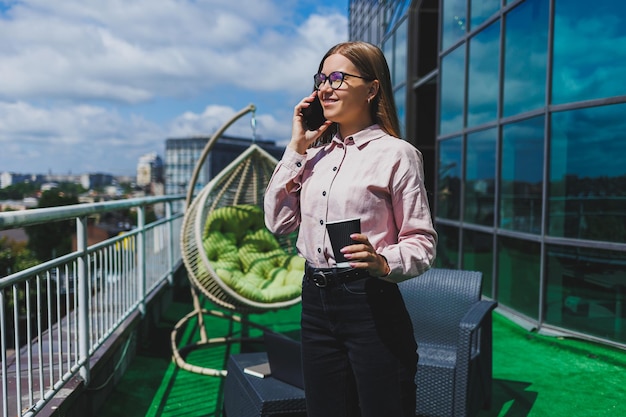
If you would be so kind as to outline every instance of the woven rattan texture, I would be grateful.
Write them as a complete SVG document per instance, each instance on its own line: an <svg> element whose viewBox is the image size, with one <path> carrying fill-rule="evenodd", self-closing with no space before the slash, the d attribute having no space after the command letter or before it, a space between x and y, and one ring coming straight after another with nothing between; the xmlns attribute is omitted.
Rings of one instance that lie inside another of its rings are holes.
<svg viewBox="0 0 626 417"><path fill-rule="evenodd" d="M489 405L491 394L491 346L492 342L491 327L491 312L497 303L481 300L482 273L470 271L438 269L432 269L418 277L402 282L399 286L412 321L419 354L418 370L416 375L417 393L416 415L442 417L443 416L458 417L475 415L477 411Z"/></svg>
<svg viewBox="0 0 626 417"><path fill-rule="evenodd" d="M262 303L249 300L232 290L220 279L211 266L202 247L202 233L206 219L210 212L218 208L243 204L263 205L264 193L277 162L272 156L256 145L253 145L205 186L186 210L181 235L181 247L184 262L191 282L205 296L220 306L243 313L252 313L278 309L294 305L300 301L300 297L285 301L266 303ZM293 252L293 244L283 239L281 242L285 250Z"/></svg>
<svg viewBox="0 0 626 417"><path fill-rule="evenodd" d="M224 384L224 406L227 417L282 416L306 416L306 404L303 390L272 378L259 378L245 374L242 370L247 366L255 365L267 361L266 353L260 353L248 353L230 356L227 368L228 374Z"/></svg>

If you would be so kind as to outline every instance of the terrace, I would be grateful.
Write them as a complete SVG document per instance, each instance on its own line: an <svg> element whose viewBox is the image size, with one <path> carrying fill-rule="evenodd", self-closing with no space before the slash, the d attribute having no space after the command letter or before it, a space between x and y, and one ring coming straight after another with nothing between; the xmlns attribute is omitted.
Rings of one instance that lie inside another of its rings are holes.
<svg viewBox="0 0 626 417"><path fill-rule="evenodd" d="M183 197L156 197L15 212L0 213L0 229L12 229L44 222L70 220L76 223L77 251L0 279L0 313L2 360L2 416L191 416L222 416L223 378L195 374L179 368L173 362L169 336L179 320L193 309L186 269L182 266L179 239L183 213L172 213L171 204ZM481 412L480 416L605 416L626 415L626 351L617 348L586 341L540 334L517 323L512 315L501 309L494 312L494 395L491 410ZM130 207L138 213L138 226L128 233L91 245L87 245L87 226L90 216ZM190 363L223 369L229 354L264 349L257 343L235 344L192 351L187 358ZM256 315L249 315L249 319L285 333L297 336L299 324L299 304L291 307ZM241 326L219 318L207 318L212 337L245 332ZM187 345L197 339L193 319L180 332L178 345ZM156 204L165 204L165 217L146 225L146 209ZM205 300L206 309L220 309ZM17 350L11 346L15 340L19 341Z"/></svg>

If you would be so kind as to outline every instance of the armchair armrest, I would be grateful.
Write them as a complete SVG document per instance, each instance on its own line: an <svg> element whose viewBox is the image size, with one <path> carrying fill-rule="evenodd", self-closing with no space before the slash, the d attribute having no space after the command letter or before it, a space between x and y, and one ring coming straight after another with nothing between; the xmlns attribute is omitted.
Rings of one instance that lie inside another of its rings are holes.
<svg viewBox="0 0 626 417"><path fill-rule="evenodd" d="M459 325L459 339L457 347L457 365L456 369L458 378L472 380L472 373L477 372L482 375L479 379L483 385L482 389L485 394L486 402L490 403L491 399L492 367L492 353L491 349L492 337L491 313L497 305L496 301L481 300L474 304L463 317ZM468 381L461 381L455 387L455 415L463 415L458 414L468 401ZM479 353L481 354L480 362L471 369L473 357Z"/></svg>
<svg viewBox="0 0 626 417"><path fill-rule="evenodd" d="M481 300L474 304L467 312L461 320L459 325L460 333L459 337L462 339L461 333L471 333L481 326L484 320L489 317L489 315L494 308L498 305L496 301Z"/></svg>

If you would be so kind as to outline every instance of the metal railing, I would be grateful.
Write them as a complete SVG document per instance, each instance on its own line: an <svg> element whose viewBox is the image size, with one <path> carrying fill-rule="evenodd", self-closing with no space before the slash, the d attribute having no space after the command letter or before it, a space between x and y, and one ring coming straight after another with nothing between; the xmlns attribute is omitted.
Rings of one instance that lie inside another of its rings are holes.
<svg viewBox="0 0 626 417"><path fill-rule="evenodd" d="M0 230L18 228L42 223L72 220L76 222L76 251L29 268L0 278L0 330L2 386L1 410L3 416L35 416L72 378L79 376L88 386L90 378L90 360L94 354L128 317L137 312L144 314L146 301L151 292L165 283L173 281L173 273L181 264L179 237L183 213L173 213L172 202L183 200L185 196L161 196L0 213ZM87 242L88 219L97 214L132 209L137 211L137 226L130 231L90 246ZM147 206L165 204L165 214L163 218L149 224L145 223Z"/></svg>

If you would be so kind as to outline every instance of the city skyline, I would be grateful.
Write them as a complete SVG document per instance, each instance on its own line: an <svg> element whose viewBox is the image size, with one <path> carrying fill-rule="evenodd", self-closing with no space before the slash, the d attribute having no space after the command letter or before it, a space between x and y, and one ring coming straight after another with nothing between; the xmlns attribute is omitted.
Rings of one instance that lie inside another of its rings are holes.
<svg viewBox="0 0 626 417"><path fill-rule="evenodd" d="M32 0L0 1L0 34L11 41L0 44L0 143L0 172L55 174L105 172L114 175L136 175L137 161L143 155L154 151L164 158L165 141L169 138L211 135L237 112L252 102L256 107L256 136L284 144L290 135L293 106L312 89L312 76L326 50L335 43L347 40L347 2L280 1L274 0L210 1L134 0L130 2L111 1L89 4L76 0L67 0L61 3L43 3ZM252 138L251 117L243 117L228 129L228 135Z"/></svg>

